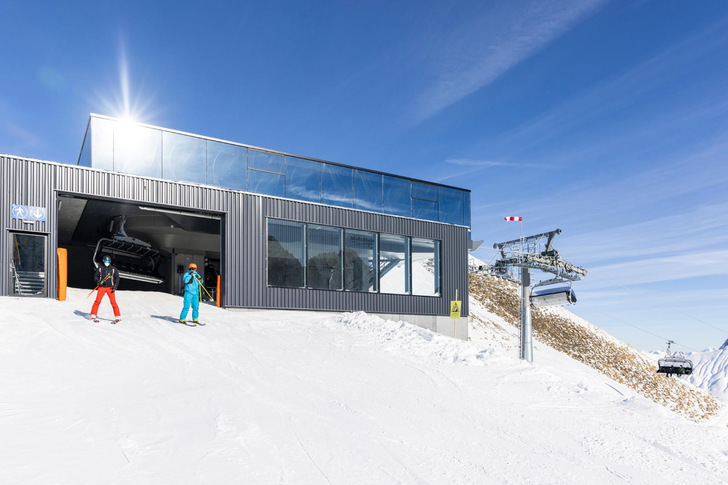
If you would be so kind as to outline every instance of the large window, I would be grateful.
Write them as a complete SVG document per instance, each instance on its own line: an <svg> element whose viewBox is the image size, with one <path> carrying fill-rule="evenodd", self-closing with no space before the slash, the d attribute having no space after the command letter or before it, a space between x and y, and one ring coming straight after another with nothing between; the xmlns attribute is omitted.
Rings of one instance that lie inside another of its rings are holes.
<svg viewBox="0 0 728 485"><path fill-rule="evenodd" d="M438 187L434 185L412 182L412 216L416 218L431 220L437 220L438 216Z"/></svg>
<svg viewBox="0 0 728 485"><path fill-rule="evenodd" d="M285 161L284 157L276 154L254 150L248 150L248 190L251 192L281 197L286 195Z"/></svg>
<svg viewBox="0 0 728 485"><path fill-rule="evenodd" d="M181 180L203 184L206 183L207 164L206 161L206 141L203 139L191 137L180 134L168 132L164 132L162 142L164 149L162 156L162 175L165 179L172 180Z"/></svg>
<svg viewBox="0 0 728 485"><path fill-rule="evenodd" d="M240 168L245 166L248 149L244 147L212 141L208 141L207 150L208 183L220 187L238 190L245 190L246 186L245 171Z"/></svg>
<svg viewBox="0 0 728 485"><path fill-rule="evenodd" d="M341 260L342 248L342 229L326 226L308 225L307 236L307 264L306 271L307 279L306 286L313 289L319 289L338 290L342 289L342 264Z"/></svg>
<svg viewBox="0 0 728 485"><path fill-rule="evenodd" d="M433 296L438 296L441 294L440 281L440 242L433 240L416 238L412 238L411 243L412 277L412 292L414 295Z"/></svg>
<svg viewBox="0 0 728 485"><path fill-rule="evenodd" d="M353 188L352 169L335 165L323 164L321 171L321 202L342 207L353 208Z"/></svg>
<svg viewBox="0 0 728 485"><path fill-rule="evenodd" d="M407 294L421 296L441 296L441 242L436 240L340 228L322 225L268 219L268 286L376 293Z"/></svg>
<svg viewBox="0 0 728 485"><path fill-rule="evenodd" d="M409 237L383 234L380 237L380 245L379 262L381 291L385 293L406 294L410 293L410 269L409 246Z"/></svg>
<svg viewBox="0 0 728 485"><path fill-rule="evenodd" d="M384 175L383 178L383 209L384 213L397 215L411 217L412 213L411 186L411 181L401 178Z"/></svg>
<svg viewBox="0 0 728 485"><path fill-rule="evenodd" d="M286 157L286 196L290 198L307 201L320 202L321 198L321 163L294 157Z"/></svg>
<svg viewBox="0 0 728 485"><path fill-rule="evenodd" d="M353 174L354 178L354 208L380 213L382 212L383 198L382 199L383 175L360 170L354 170Z"/></svg>
<svg viewBox="0 0 728 485"><path fill-rule="evenodd" d="M344 288L349 291L372 292L378 292L377 261L377 234L369 232L345 229L344 275Z"/></svg>
<svg viewBox="0 0 728 485"><path fill-rule="evenodd" d="M304 286L305 241L304 234L305 225L301 223L269 219L268 224L267 256L268 260L268 286L300 288Z"/></svg>

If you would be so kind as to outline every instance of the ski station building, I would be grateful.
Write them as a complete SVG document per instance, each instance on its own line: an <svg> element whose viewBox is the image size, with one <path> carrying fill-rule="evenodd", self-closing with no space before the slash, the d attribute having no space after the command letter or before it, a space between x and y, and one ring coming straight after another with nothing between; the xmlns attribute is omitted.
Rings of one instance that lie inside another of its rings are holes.
<svg viewBox="0 0 728 485"><path fill-rule="evenodd" d="M93 288L93 272L105 254L111 255L122 276L120 289L158 291L181 294L181 274L195 261L213 298L229 309L286 309L328 311L362 311L404 321L447 335L467 339L470 194L468 190L143 124L91 114L76 166L0 154L0 272L0 296L58 297L59 283L81 288ZM450 318L454 300L461 301L459 318Z"/></svg>

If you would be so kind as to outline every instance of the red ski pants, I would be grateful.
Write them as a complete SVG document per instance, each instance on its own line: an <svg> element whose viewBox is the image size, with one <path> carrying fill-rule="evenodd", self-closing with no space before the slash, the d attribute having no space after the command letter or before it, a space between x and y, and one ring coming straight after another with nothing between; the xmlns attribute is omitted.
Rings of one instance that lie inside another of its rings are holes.
<svg viewBox="0 0 728 485"><path fill-rule="evenodd" d="M115 294L112 290L114 289L110 287L99 287L97 293L91 312L92 315L96 315L100 304L104 296L104 295L108 295L110 301L114 312L114 316L120 316L120 312L117 304L115 298Z"/></svg>

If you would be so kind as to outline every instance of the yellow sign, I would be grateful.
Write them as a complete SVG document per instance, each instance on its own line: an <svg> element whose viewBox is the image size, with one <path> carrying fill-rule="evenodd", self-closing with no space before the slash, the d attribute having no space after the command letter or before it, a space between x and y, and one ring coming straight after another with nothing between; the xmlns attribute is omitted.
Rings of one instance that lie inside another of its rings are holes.
<svg viewBox="0 0 728 485"><path fill-rule="evenodd" d="M460 318L461 308L461 304L462 302L458 300L454 300L456 301L451 301L451 305L450 318L455 319L456 319Z"/></svg>

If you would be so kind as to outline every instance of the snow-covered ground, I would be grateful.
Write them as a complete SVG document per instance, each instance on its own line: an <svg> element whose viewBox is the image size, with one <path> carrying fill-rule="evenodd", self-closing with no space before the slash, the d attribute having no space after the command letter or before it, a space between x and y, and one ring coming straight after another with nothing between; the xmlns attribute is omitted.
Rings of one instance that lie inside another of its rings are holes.
<svg viewBox="0 0 728 485"><path fill-rule="evenodd" d="M0 432L0 483L134 483L368 484L381 483L728 483L728 431L725 416L696 425L543 344L535 347L535 365L519 361L515 350L489 342L492 336L474 334L471 342L456 341L401 322L389 322L362 313L342 314L271 311L232 312L204 305L202 309L203 328L174 323L182 299L167 294L118 291L118 299L126 320L117 325L89 322L82 317L91 305L87 290L70 289L68 302L40 299L0 298ZM107 301L103 303L101 315L111 316Z"/></svg>

